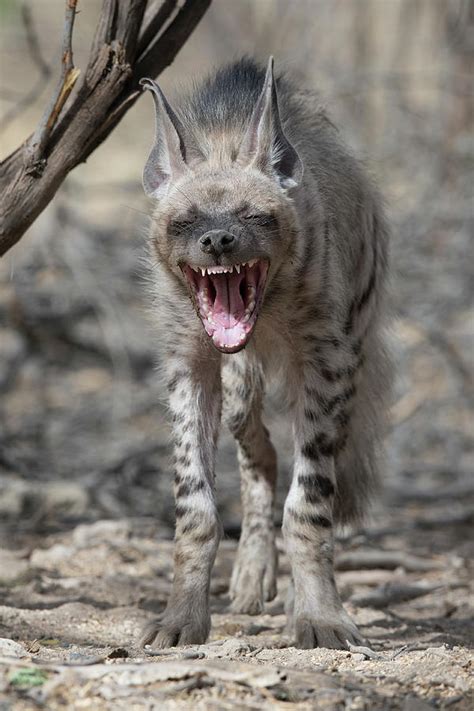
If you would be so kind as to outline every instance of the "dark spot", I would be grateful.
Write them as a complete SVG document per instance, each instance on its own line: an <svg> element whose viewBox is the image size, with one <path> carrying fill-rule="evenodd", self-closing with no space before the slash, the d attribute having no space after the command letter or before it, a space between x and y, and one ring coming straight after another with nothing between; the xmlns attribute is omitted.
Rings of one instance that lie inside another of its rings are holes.
<svg viewBox="0 0 474 711"><path fill-rule="evenodd" d="M344 410L342 411L336 415L335 420L339 427L343 428L347 427L350 421L350 414L346 411Z"/></svg>
<svg viewBox="0 0 474 711"><path fill-rule="evenodd" d="M174 392L175 391L178 384L182 379L186 377L186 373L182 372L175 372L171 378L168 382L167 387L170 394Z"/></svg>
<svg viewBox="0 0 474 711"><path fill-rule="evenodd" d="M319 414L318 413L314 411L309 409L305 409L304 412L305 417L312 422L317 422L319 418Z"/></svg>
<svg viewBox="0 0 474 711"><path fill-rule="evenodd" d="M246 400L249 396L249 390L246 385L241 384L237 386L236 391L237 394L241 399Z"/></svg>
<svg viewBox="0 0 474 711"><path fill-rule="evenodd" d="M185 455L180 455L182 456L177 457L177 464L184 468L188 468L191 464L191 461L189 457Z"/></svg>

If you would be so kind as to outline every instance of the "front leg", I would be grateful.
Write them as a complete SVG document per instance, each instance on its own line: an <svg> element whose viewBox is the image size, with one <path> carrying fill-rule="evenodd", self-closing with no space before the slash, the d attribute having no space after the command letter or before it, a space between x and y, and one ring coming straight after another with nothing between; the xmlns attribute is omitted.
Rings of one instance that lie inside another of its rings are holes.
<svg viewBox="0 0 474 711"><path fill-rule="evenodd" d="M283 533L291 564L294 589L290 590L290 603L287 609L290 630L294 632L297 646L304 648L322 647L333 648L347 648L349 643L359 644L363 641L355 625L343 608L335 583L333 562L334 552L333 523L333 505L336 492L335 459L345 445L346 434L340 424L329 416L327 404L331 399L325 389L324 379L316 378L310 371L305 373L305 382L299 390L301 394L295 408L295 459L293 479L285 505L283 521ZM333 401L339 396L332 391Z"/></svg>
<svg viewBox="0 0 474 711"><path fill-rule="evenodd" d="M152 644L156 649L179 645L205 643L210 630L209 591L210 577L221 533L221 528L216 509L214 485L214 473L215 453L221 408L220 365L218 354L210 356L205 368L184 363L169 368L168 385L173 423L175 447L175 478L176 524L174 562L174 577L172 591L162 618L151 623L143 633L141 644Z"/></svg>

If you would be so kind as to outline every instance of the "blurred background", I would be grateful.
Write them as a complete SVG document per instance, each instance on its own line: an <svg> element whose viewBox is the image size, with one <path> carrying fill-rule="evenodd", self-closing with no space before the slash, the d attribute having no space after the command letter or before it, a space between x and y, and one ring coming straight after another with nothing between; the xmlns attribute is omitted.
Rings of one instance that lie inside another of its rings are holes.
<svg viewBox="0 0 474 711"><path fill-rule="evenodd" d="M472 514L474 317L473 297L473 99L474 3L461 0L215 0L199 26L160 82L171 101L175 91L222 63L247 53L264 61L273 53L278 70L289 70L302 84L316 90L347 141L375 174L385 196L393 227L392 245L395 354L398 370L385 473L385 489L378 515L414 519L426 530L448 522L450 534L462 539ZM141 192L141 172L153 135L153 118L150 98L139 101L103 145L68 177L47 209L0 265L0 515L3 539L11 543L22 536L104 518L145 517L161 522L163 536L172 535L173 511L168 429L162 386L157 376L153 333L146 317L144 238L150 205ZM25 5L13 0L0 0L0 155L4 159L34 129L58 76L64 6L63 0L36 0ZM226 432L221 439L218 472L219 505L227 535L235 535L239 528L238 478L233 443ZM99 0L80 1L73 39L76 66L84 68L100 8ZM280 453L279 517L290 471L291 439L284 416L271 403L266 414Z"/></svg>

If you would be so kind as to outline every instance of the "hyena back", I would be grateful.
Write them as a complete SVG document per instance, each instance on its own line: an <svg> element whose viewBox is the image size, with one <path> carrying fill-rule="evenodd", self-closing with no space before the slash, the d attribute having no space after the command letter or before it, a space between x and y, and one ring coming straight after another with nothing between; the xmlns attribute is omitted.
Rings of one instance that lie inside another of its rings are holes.
<svg viewBox="0 0 474 711"><path fill-rule="evenodd" d="M214 464L221 413L236 439L240 466L243 515L242 531L230 588L233 611L256 614L276 595L277 560L273 524L277 456L261 418L265 383L274 377L284 389L294 433L294 474L284 509L283 533L292 568L292 592L287 609L290 628L299 646L344 647L362 638L341 604L333 574L333 525L360 519L376 485L378 452L390 375L383 340L383 307L387 265L388 232L379 195L311 94L296 91L287 78L274 79L271 59L266 72L247 59L220 70L173 109L153 80L141 80L144 87L151 90L156 110L156 138L144 171L144 190L156 201L150 237L156 322L160 337L174 431L176 526L173 590L163 616L146 630L141 641L159 647L205 642L210 629L209 580L221 532L215 501Z"/></svg>

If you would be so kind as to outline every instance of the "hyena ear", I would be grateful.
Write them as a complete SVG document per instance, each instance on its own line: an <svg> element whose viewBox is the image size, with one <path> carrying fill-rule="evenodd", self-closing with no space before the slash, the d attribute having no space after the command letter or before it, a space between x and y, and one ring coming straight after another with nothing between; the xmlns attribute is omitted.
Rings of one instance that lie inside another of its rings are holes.
<svg viewBox="0 0 474 711"><path fill-rule="evenodd" d="M142 78L139 83L143 88L152 92L155 108L155 119L156 123L155 140L143 171L143 184L145 192L149 197L157 198L165 194L171 181L176 179L189 170L186 164L186 149L183 137L184 133L182 125L157 83L148 78Z"/></svg>
<svg viewBox="0 0 474 711"><path fill-rule="evenodd" d="M303 165L297 152L285 136L282 128L279 111L277 89L273 74L274 57L270 57L268 64L263 87L252 114L248 128L240 148L238 158L253 165L266 173L276 176L282 188L287 189L294 187L300 183L303 173Z"/></svg>

